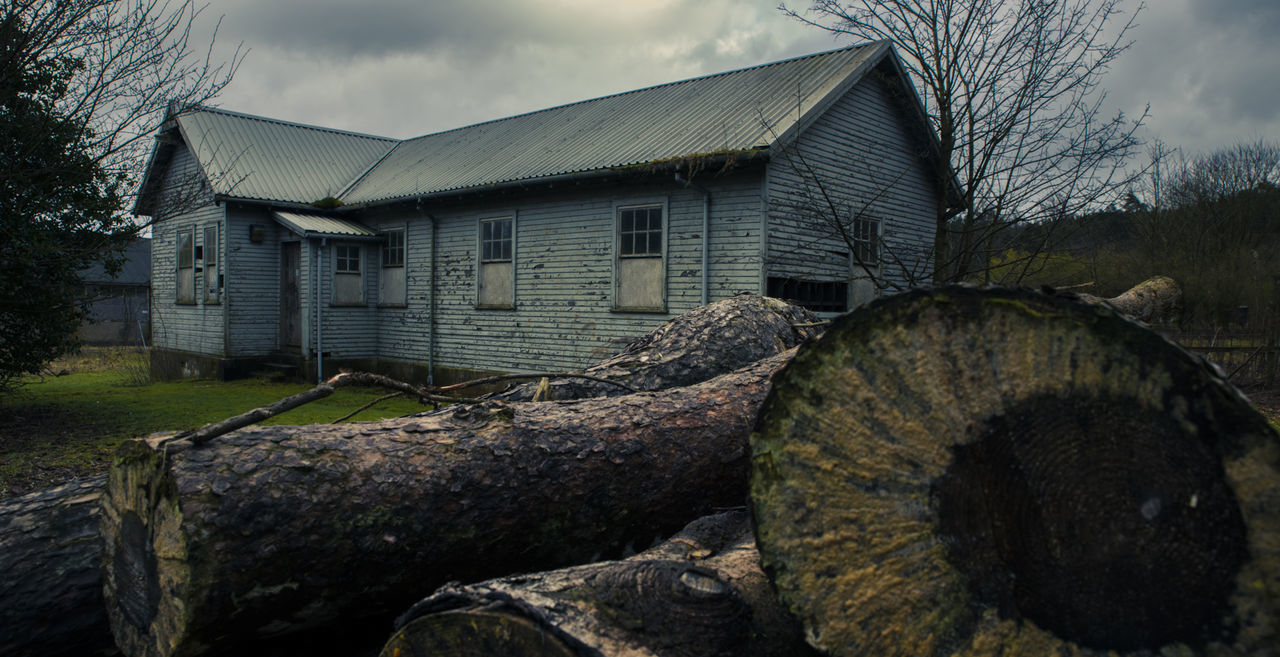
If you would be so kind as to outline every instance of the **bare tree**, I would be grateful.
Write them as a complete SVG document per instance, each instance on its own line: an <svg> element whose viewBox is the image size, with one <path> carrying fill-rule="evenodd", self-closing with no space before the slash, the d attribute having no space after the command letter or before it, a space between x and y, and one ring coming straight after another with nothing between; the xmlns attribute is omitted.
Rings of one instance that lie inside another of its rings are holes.
<svg viewBox="0 0 1280 657"><path fill-rule="evenodd" d="M806 12L779 6L786 15L836 34L867 41L891 41L918 90L943 155L932 173L937 192L931 275L936 283L988 275L991 255L1001 249L1001 237L1013 227L1080 213L1123 190L1133 177L1123 167L1140 143L1135 134L1146 114L1131 122L1121 113L1108 117L1099 83L1113 61L1129 47L1128 35L1140 6L1130 15L1120 9L1125 0L815 0ZM957 217L948 205L947 186L958 182L963 206Z"/></svg>
<svg viewBox="0 0 1280 657"><path fill-rule="evenodd" d="M0 5L0 251L0 389L77 344L75 333L90 295L81 282L80 272L99 262L109 274L119 270L123 249L142 229L128 212L150 144L150 136L171 109L207 103L227 85L243 57L239 48L227 63L217 64L211 61L212 44L202 53L192 48L191 32L201 11L189 0L1 0Z"/></svg>

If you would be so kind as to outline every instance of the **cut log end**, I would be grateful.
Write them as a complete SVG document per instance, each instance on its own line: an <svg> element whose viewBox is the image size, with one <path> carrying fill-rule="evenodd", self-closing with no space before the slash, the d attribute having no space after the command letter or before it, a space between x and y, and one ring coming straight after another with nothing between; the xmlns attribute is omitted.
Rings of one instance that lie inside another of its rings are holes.
<svg viewBox="0 0 1280 657"><path fill-rule="evenodd" d="M810 642L834 655L1019 655L1158 651L1172 644L1184 651L1250 655L1275 642L1280 581L1280 451L1275 433L1239 394L1201 361L1109 310L1024 291L952 288L909 294L848 316L777 376L753 437L752 495L762 558L784 601L804 623Z"/></svg>
<svg viewBox="0 0 1280 657"><path fill-rule="evenodd" d="M142 441L122 447L117 453L116 462L109 474L102 506L104 595L108 614L118 645L129 655L165 654L165 647L181 644L180 626L165 620L183 617L183 593L189 585L191 573L184 561L186 553L185 539L180 529L182 516L171 496L164 493L174 485L166 475L164 449L155 450Z"/></svg>

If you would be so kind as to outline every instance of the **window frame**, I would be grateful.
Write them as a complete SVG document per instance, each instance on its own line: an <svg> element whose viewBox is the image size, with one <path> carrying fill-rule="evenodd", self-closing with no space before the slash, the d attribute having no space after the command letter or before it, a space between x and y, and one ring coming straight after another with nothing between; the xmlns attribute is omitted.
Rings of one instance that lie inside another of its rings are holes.
<svg viewBox="0 0 1280 657"><path fill-rule="evenodd" d="M196 305L195 277L196 245L196 234L195 225L178 228L175 232L175 264L175 305ZM184 276L189 280L189 297L184 297L182 293L183 287L181 283ZM185 237L188 241L185 250L182 242ZM184 252L186 256L186 263L184 267Z"/></svg>
<svg viewBox="0 0 1280 657"><path fill-rule="evenodd" d="M850 225L851 237L850 252L851 262L855 268L876 268L881 264L882 232L883 222L878 218L855 216Z"/></svg>
<svg viewBox="0 0 1280 657"><path fill-rule="evenodd" d="M380 245L379 252L379 273L378 306L383 307L407 307L407 226L402 225L383 229L379 232L387 240ZM400 275L402 282L400 293L397 298L390 298L384 288L388 275L387 270L400 270ZM392 244L392 236L398 236L399 245ZM398 257L393 257L398 253Z"/></svg>
<svg viewBox="0 0 1280 657"><path fill-rule="evenodd" d="M202 263L203 271L201 279L202 283L203 301L206 305L217 305L221 303L223 283L221 249L221 229L218 223L205 225L202 230L202 251L203 259ZM210 280L213 276L212 285Z"/></svg>
<svg viewBox="0 0 1280 657"><path fill-rule="evenodd" d="M664 197L642 197L614 203L612 209L613 256L612 295L612 311L634 313L666 313L668 301L667 268L671 222L668 199ZM658 305L623 305L621 301L627 269L644 260L657 260ZM637 231L632 223L632 230L624 231L624 212L641 209L658 210L658 223L657 252L652 251L654 245L652 215L647 216L648 223L643 230ZM641 233L646 235L644 252L637 253L634 244L635 236Z"/></svg>
<svg viewBox="0 0 1280 657"><path fill-rule="evenodd" d="M331 273L330 306L339 307L359 307L367 305L365 286L366 282L364 269L365 265L364 247L361 243L336 241L332 245L332 264L330 268ZM359 300L341 300L337 299L339 278L344 276L358 277ZM352 258L349 252L345 255L339 253L348 250L354 250L355 256L355 267L350 269Z"/></svg>
<svg viewBox="0 0 1280 657"><path fill-rule="evenodd" d="M483 310L514 310L516 306L516 260L518 248L517 232L518 220L516 211L508 214L492 215L477 218L476 229L476 241L475 308ZM500 303L484 302L484 286L485 270L492 265L506 265L510 267L509 294L507 299ZM509 234L505 235L500 232L497 238L485 234L486 227L505 223L509 228ZM490 247L495 244L501 245L498 253L494 254Z"/></svg>

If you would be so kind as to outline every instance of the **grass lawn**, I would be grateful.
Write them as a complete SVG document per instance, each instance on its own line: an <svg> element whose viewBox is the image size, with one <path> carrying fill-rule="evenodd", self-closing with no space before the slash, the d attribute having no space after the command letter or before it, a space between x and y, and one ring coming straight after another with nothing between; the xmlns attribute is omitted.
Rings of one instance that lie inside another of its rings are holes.
<svg viewBox="0 0 1280 657"><path fill-rule="evenodd" d="M224 382L205 380L145 384L145 356L130 348L85 348L80 354L55 361L49 369L57 374L29 378L24 385L0 397L0 498L26 493L76 477L104 471L116 446L131 437L196 427L272 403L283 397L309 389L311 385L259 379ZM332 395L272 418L263 424L306 424L331 422L388 392L382 389L340 388ZM386 400L347 421L359 421L401 416L430 408L402 397Z"/></svg>

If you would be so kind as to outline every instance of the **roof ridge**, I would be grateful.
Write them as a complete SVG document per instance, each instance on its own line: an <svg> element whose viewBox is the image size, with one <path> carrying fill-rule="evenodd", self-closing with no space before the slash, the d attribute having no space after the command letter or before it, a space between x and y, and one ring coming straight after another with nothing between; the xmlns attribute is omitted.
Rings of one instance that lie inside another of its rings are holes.
<svg viewBox="0 0 1280 657"><path fill-rule="evenodd" d="M670 82L662 83L562 104L457 127L400 140L401 144L456 132L553 111L608 99L620 97L661 88L676 86L729 75L792 63L798 61L832 55L838 53L876 46L884 41L876 41L858 44L821 52L807 54L736 69L707 74Z"/></svg>
<svg viewBox="0 0 1280 657"><path fill-rule="evenodd" d="M299 128L353 137L358 137L397 144L405 140L395 138L328 127L290 121L269 117L234 111L217 107L198 105L179 112L176 116L180 116L184 114L200 112L218 114L290 127Z"/></svg>

